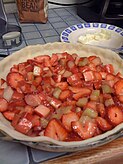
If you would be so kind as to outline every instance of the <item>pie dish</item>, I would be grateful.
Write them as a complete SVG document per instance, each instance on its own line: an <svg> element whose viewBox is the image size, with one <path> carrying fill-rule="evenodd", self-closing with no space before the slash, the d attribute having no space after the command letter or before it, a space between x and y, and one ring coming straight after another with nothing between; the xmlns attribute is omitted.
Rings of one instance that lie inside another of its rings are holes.
<svg viewBox="0 0 123 164"><path fill-rule="evenodd" d="M9 56L4 59L4 60L0 61L0 68L1 72L0 73L0 77L5 79L8 73L10 68L16 63L17 64L23 62L27 60L35 57L39 55L43 55L46 54L50 55L53 53L67 52L71 54L76 53L83 57L94 55L99 56L103 62L104 63L106 64L113 63L116 72L122 72L123 61L122 60L116 53L110 50L97 47L84 45L80 44L64 43L48 43L50 44L41 45L29 46L17 52L16 52ZM42 150L56 152L72 152L82 150L87 150L107 143L121 136L122 135L123 127L123 123L117 126L112 130L109 131L105 133L89 139L81 141L71 142L65 142L57 141L48 137L44 136L32 137L27 136L16 131L14 129L11 125L10 122L5 119L1 113L0 114L0 130L6 134L5 136L9 136L9 138L8 139L15 142L19 142L29 146L35 148ZM7 139L7 137L4 138Z"/></svg>

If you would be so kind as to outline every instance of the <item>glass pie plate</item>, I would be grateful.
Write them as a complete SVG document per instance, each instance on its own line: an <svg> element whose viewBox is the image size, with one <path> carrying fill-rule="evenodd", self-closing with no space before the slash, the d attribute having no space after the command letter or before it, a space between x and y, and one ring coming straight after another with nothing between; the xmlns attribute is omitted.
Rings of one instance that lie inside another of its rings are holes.
<svg viewBox="0 0 123 164"><path fill-rule="evenodd" d="M11 126L10 122L5 119L1 113L0 114L0 130L3 134L0 138L0 139L4 140L8 140L14 142L19 142L26 145L30 146L30 147L42 150L54 152L72 152L88 150L103 145L116 139L117 138L122 136L123 132L123 123L122 123L111 130L95 137L81 141L68 142L58 141L55 140L45 136L30 137L18 132ZM9 69L14 65L12 64L17 64L25 61L28 59L34 58L35 56L47 54L47 55L51 55L53 53L67 52L71 54L76 53L81 56L88 56L95 55L100 57L104 64L107 64L112 63L114 66L116 72L120 72L122 73L123 62L119 55L112 51L108 49L99 48L99 47L84 45L80 44L64 43L57 42L53 43L49 43L44 45L40 45L28 46L23 49L18 51L7 57L1 61L0 62L0 77L4 78L5 80L7 73L8 75Z"/></svg>

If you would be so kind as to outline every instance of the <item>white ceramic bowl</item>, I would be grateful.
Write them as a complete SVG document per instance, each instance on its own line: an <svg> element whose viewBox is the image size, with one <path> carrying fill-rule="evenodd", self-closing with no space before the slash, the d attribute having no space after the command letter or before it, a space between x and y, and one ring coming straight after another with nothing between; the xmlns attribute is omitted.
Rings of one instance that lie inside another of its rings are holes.
<svg viewBox="0 0 123 164"><path fill-rule="evenodd" d="M92 34L101 32L101 30L106 30L111 33L111 36L109 40L103 40L97 41L93 40L88 43L89 45L93 45L101 47L108 48L114 50L119 49L119 51L123 50L123 29L116 26L103 23L79 23L81 24L73 25L65 29L61 34L60 38L62 42L77 43L80 36L83 36L87 34Z"/></svg>

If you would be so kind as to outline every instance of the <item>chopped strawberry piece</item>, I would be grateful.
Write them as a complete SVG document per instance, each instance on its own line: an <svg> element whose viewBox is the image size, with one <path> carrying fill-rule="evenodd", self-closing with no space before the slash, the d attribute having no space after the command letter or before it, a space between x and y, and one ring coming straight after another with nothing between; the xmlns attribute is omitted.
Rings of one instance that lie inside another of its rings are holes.
<svg viewBox="0 0 123 164"><path fill-rule="evenodd" d="M67 78L67 81L69 84L74 86L76 82L81 81L81 79L80 74L74 74L70 76Z"/></svg>
<svg viewBox="0 0 123 164"><path fill-rule="evenodd" d="M9 108L7 109L10 111L15 111L13 110L19 111L19 109L17 108L23 109L24 108L26 104L24 100L19 100L21 99L15 100L17 99L13 100L12 100L9 102L8 103Z"/></svg>
<svg viewBox="0 0 123 164"><path fill-rule="evenodd" d="M45 64L45 67L47 63L47 66L50 66L50 56L46 55L41 55L34 58L34 59L36 62Z"/></svg>
<svg viewBox="0 0 123 164"><path fill-rule="evenodd" d="M96 110L97 110L97 102L95 101L89 101L85 106L84 108L87 109L85 108L90 108Z"/></svg>
<svg viewBox="0 0 123 164"><path fill-rule="evenodd" d="M113 74L114 72L114 68L112 64L106 64L105 67L106 71L109 73Z"/></svg>
<svg viewBox="0 0 123 164"><path fill-rule="evenodd" d="M25 68L26 72L32 72L33 70L33 66L30 64L26 65Z"/></svg>
<svg viewBox="0 0 123 164"><path fill-rule="evenodd" d="M66 82L58 82L60 83L56 83L55 86L60 88L62 90L66 90L68 87L68 83Z"/></svg>
<svg viewBox="0 0 123 164"><path fill-rule="evenodd" d="M93 137L96 131L97 125L91 121L92 122L87 121L89 122L86 122L83 126L81 122L77 121L74 121L71 123L73 131L79 135L82 139L87 139Z"/></svg>
<svg viewBox="0 0 123 164"><path fill-rule="evenodd" d="M27 104L34 107L40 105L41 101L40 97L36 94L30 94L25 96L25 100Z"/></svg>
<svg viewBox="0 0 123 164"><path fill-rule="evenodd" d="M18 81L17 90L19 93L23 93L27 94L28 93L32 93L33 91L31 87L31 84L30 84L25 81L20 81L19 83Z"/></svg>
<svg viewBox="0 0 123 164"><path fill-rule="evenodd" d="M102 77L102 79L106 79L107 73L108 72L101 71L100 73Z"/></svg>
<svg viewBox="0 0 123 164"><path fill-rule="evenodd" d="M58 64L58 55L56 54L52 54L52 56L50 62L52 66L54 66Z"/></svg>
<svg viewBox="0 0 123 164"><path fill-rule="evenodd" d="M59 99L64 100L70 97L71 93L71 91L69 90L65 90L61 92L59 98Z"/></svg>
<svg viewBox="0 0 123 164"><path fill-rule="evenodd" d="M123 95L118 95L117 97L122 104L123 104Z"/></svg>
<svg viewBox="0 0 123 164"><path fill-rule="evenodd" d="M117 95L123 95L123 79L122 79L118 81L114 84L114 88Z"/></svg>
<svg viewBox="0 0 123 164"><path fill-rule="evenodd" d="M106 110L103 103L97 103L96 108L97 106L97 110L99 114L102 118L104 118L106 114Z"/></svg>
<svg viewBox="0 0 123 164"><path fill-rule="evenodd" d="M51 138L56 140L63 141L67 138L68 134L67 130L62 126L60 122L59 123L56 119L52 119L52 121L51 119L47 126L45 130L44 135Z"/></svg>
<svg viewBox="0 0 123 164"><path fill-rule="evenodd" d="M40 123L40 117L37 115L33 115L30 113L28 113L27 112L26 117L30 122L31 120L32 126L32 127L36 127L40 126L41 121Z"/></svg>
<svg viewBox="0 0 123 164"><path fill-rule="evenodd" d="M98 127L103 131L107 131L112 129L112 125L105 119L101 117L97 117L96 119Z"/></svg>
<svg viewBox="0 0 123 164"><path fill-rule="evenodd" d="M61 82L62 76L58 74L59 75L53 75L53 80L57 83Z"/></svg>
<svg viewBox="0 0 123 164"><path fill-rule="evenodd" d="M101 81L102 79L102 77L100 73L96 71L92 72L94 73L94 77L95 77L94 81Z"/></svg>
<svg viewBox="0 0 123 164"><path fill-rule="evenodd" d="M72 121L78 121L79 119L78 115L76 113L72 112L65 114L63 114L62 119L62 123L68 131L72 131L71 124Z"/></svg>
<svg viewBox="0 0 123 164"><path fill-rule="evenodd" d="M81 88L81 92L80 92L73 94L73 98L76 100L77 100L82 97L87 96L89 96L91 94L91 90L87 88Z"/></svg>
<svg viewBox="0 0 123 164"><path fill-rule="evenodd" d="M89 90L88 89L88 88L77 87L73 87L69 86L69 88L73 93L77 93L85 91L91 91Z"/></svg>
<svg viewBox="0 0 123 164"><path fill-rule="evenodd" d="M34 110L36 114L37 113L40 117L47 117L49 115L50 111L51 110L47 107L43 105L41 105L37 106Z"/></svg>
<svg viewBox="0 0 123 164"><path fill-rule="evenodd" d="M64 102L63 101L62 106L75 106L76 105L76 101L74 100L68 100Z"/></svg>
<svg viewBox="0 0 123 164"><path fill-rule="evenodd" d="M89 66L80 66L79 69L79 71L83 73L87 71L91 71L90 70Z"/></svg>
<svg viewBox="0 0 123 164"><path fill-rule="evenodd" d="M18 84L20 81L24 81L24 79L23 75L20 75L22 74L15 72L11 72L13 73L9 73L7 76L7 81L8 85L12 86L11 87L16 89L18 85Z"/></svg>
<svg viewBox="0 0 123 164"><path fill-rule="evenodd" d="M15 127L18 123L21 117L21 115L19 114L15 114L11 124L12 124L13 127Z"/></svg>
<svg viewBox="0 0 123 164"><path fill-rule="evenodd" d="M37 87L38 86L40 85L42 81L42 77L38 76L40 77L36 77L33 81L32 84Z"/></svg>
<svg viewBox="0 0 123 164"><path fill-rule="evenodd" d="M3 99L5 98L0 98L0 112L2 112L6 111L8 107L8 103L7 100Z"/></svg>
<svg viewBox="0 0 123 164"><path fill-rule="evenodd" d="M23 110L23 112L24 112L28 113L33 114L34 110L33 107L32 107L28 105L27 104Z"/></svg>
<svg viewBox="0 0 123 164"><path fill-rule="evenodd" d="M27 118L23 118L21 119L20 119L18 124L14 127L15 129L16 130L24 134L27 134L32 127L32 125L31 120L30 122Z"/></svg>
<svg viewBox="0 0 123 164"><path fill-rule="evenodd" d="M74 141L81 141L82 139L79 135L73 132L70 132L65 140L65 141L69 142Z"/></svg>
<svg viewBox="0 0 123 164"><path fill-rule="evenodd" d="M3 112L4 117L8 120L11 121L12 121L15 115L15 113L10 111L7 111Z"/></svg>
<svg viewBox="0 0 123 164"><path fill-rule="evenodd" d="M89 56L88 59L90 62L96 58L96 56Z"/></svg>
<svg viewBox="0 0 123 164"><path fill-rule="evenodd" d="M108 108L108 117L110 121L113 125L117 125L123 122L123 113L120 107L118 107L114 105L109 107Z"/></svg>
<svg viewBox="0 0 123 164"><path fill-rule="evenodd" d="M24 98L24 94L23 93L19 93L16 91L14 91L12 97L12 99L23 99Z"/></svg>
<svg viewBox="0 0 123 164"><path fill-rule="evenodd" d="M109 72L106 76L106 80L114 80L115 79L115 75L114 75L110 73Z"/></svg>

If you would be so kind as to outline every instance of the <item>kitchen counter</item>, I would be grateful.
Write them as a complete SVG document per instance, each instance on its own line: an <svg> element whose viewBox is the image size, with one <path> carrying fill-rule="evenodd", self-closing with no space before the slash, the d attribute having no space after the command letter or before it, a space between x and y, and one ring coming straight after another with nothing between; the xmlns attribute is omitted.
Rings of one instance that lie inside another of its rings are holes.
<svg viewBox="0 0 123 164"><path fill-rule="evenodd" d="M28 24L24 23L24 24L19 23L18 16L16 13L12 14L7 14L8 22L12 24L20 25L22 29L22 44L18 47L17 47L10 49L0 49L0 54L2 54L2 58L1 56L0 59L1 61L6 55L10 55L14 52L18 50L23 48L28 45L40 44L44 44L49 42L53 42L60 41L60 33L66 28L72 25L80 23L84 23L84 20L77 16L76 12L76 8L72 7L68 8L61 8L49 9L48 16L48 21L46 24L36 23L32 23ZM67 154L65 153L50 153L43 151L37 150L30 148L18 143L13 143L4 141L0 141L0 164L33 164L49 160L50 159L58 157Z"/></svg>
<svg viewBox="0 0 123 164"><path fill-rule="evenodd" d="M123 139L121 138L104 146L91 150L83 152L72 153L68 155L67 153L54 153L33 149L31 148L18 143L13 143L5 141L0 141L0 163L3 164L31 164L42 163L46 164L65 163L63 164L68 163L73 164L71 163L80 164L88 163L90 164L95 163L99 163L101 164L106 163L110 164L116 163L120 164L123 159L122 155L123 149ZM20 24L18 20L18 16L15 12L15 14L9 14L7 15L9 23L20 25L22 29L22 44L18 47L13 48L4 50L5 49L0 49L0 54L3 54L3 57L0 58L1 61L4 57L4 55L10 55L14 52L28 45L39 44L44 44L50 42L60 41L60 33L66 28L72 25L86 22L76 15L76 8L72 7L68 8L63 8L49 9L48 18L48 22L45 24L32 23L28 24Z"/></svg>

